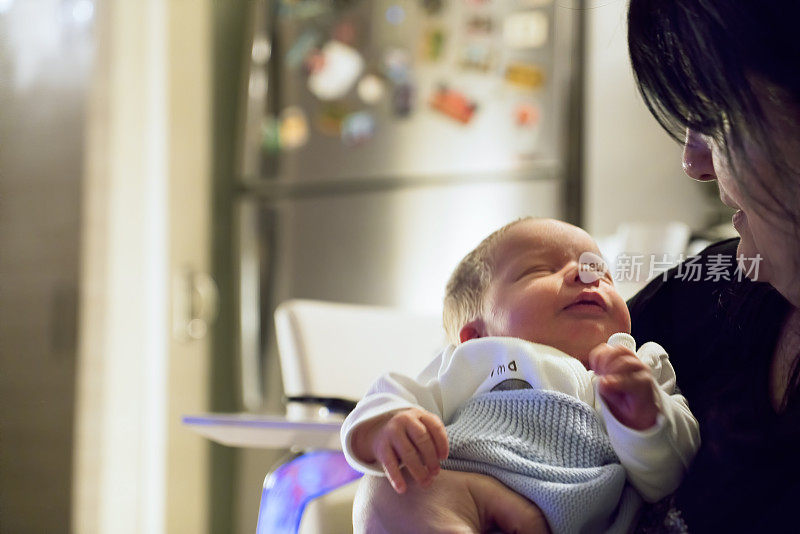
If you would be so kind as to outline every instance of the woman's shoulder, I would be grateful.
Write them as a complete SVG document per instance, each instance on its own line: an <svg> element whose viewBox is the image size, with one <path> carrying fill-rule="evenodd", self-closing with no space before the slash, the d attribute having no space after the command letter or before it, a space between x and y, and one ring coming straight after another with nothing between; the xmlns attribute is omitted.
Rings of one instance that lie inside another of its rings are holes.
<svg viewBox="0 0 800 534"><path fill-rule="evenodd" d="M627 302L631 314L634 338L640 343L653 340L665 343L653 338L673 334L686 334L688 326L693 324L700 328L717 330L721 328L736 327L750 321L753 315L761 315L762 311L780 311L783 298L767 283L749 281L737 267L736 254L739 238L734 238L712 244L655 279Z"/></svg>
<svg viewBox="0 0 800 534"><path fill-rule="evenodd" d="M731 280L736 280L735 255L739 239L728 239L709 246L696 255L690 257L649 283L628 301L632 322L632 334L638 343L657 341L669 350L670 338L674 335L685 334L689 324L709 324L714 322L721 296L731 291Z"/></svg>
<svg viewBox="0 0 800 534"><path fill-rule="evenodd" d="M679 294L681 302L697 299L701 300L708 299L715 288L724 282L736 277L736 254L739 238L732 238L709 245L697 254L689 257L676 266L654 279L628 301L628 305L632 312L649 305L654 302L668 304Z"/></svg>
<svg viewBox="0 0 800 534"><path fill-rule="evenodd" d="M720 365L750 364L749 360L756 358L763 363L763 354L773 349L782 318L788 310L785 300L768 283L748 281L736 267L736 250L739 239L730 239L711 245L649 284L628 302L632 323L632 334L639 344L652 340L663 346L675 366L681 386L691 389L691 380L697 380L700 388L706 377L717 373Z"/></svg>

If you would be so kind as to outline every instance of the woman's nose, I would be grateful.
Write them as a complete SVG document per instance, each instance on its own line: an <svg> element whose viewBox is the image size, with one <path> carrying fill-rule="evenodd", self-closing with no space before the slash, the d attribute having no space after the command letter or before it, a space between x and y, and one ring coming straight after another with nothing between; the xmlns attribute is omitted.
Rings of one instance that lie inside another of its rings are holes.
<svg viewBox="0 0 800 534"><path fill-rule="evenodd" d="M691 129L687 129L686 137L683 154L683 171L690 177L699 181L708 181L716 179L713 162L711 149L701 135Z"/></svg>

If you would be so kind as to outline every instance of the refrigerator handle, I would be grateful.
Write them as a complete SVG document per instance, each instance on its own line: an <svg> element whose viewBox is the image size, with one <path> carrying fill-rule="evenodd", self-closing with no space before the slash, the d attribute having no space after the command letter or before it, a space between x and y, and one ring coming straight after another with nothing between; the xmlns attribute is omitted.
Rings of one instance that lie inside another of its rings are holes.
<svg viewBox="0 0 800 534"><path fill-rule="evenodd" d="M217 285L213 278L207 273L186 270L175 277L173 285L173 334L175 338L184 341L200 340L206 337L210 327L216 319L219 311L219 294Z"/></svg>

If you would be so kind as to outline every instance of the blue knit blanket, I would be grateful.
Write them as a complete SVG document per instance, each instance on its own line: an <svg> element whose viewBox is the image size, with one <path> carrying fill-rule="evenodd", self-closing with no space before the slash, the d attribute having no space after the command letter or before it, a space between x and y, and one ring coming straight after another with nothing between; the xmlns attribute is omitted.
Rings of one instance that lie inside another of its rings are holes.
<svg viewBox="0 0 800 534"><path fill-rule="evenodd" d="M528 389L489 392L472 398L458 411L447 429L450 446L450 457L441 465L447 469L475 472L490 475L537 504L545 515L554 534L607 532L622 533L632 530L642 500L633 488L626 483L626 475L594 410L587 404L560 392Z"/></svg>

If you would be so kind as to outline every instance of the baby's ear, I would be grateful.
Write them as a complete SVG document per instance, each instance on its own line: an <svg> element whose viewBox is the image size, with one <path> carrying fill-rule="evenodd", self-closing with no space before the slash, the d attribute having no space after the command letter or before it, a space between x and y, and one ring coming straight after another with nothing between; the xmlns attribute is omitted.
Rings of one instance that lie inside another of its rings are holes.
<svg viewBox="0 0 800 534"><path fill-rule="evenodd" d="M459 339L461 343L486 336L485 327L483 320L478 318L470 321L461 328L459 334Z"/></svg>

